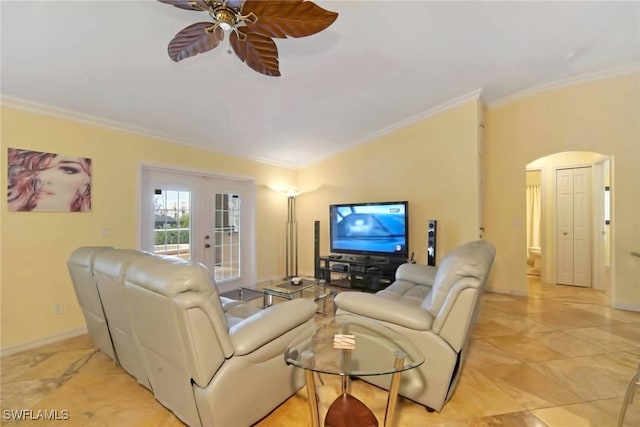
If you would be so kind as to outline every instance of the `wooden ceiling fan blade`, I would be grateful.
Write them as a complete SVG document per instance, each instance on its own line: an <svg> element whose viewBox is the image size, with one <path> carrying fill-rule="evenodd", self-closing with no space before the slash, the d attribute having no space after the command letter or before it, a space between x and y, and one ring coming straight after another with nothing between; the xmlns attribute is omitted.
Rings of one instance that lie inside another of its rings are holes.
<svg viewBox="0 0 640 427"><path fill-rule="evenodd" d="M308 36L322 31L332 24L338 18L338 13L325 10L311 1L297 0L275 0L271 1L257 0L246 0L242 9L243 14L253 13L258 19L256 23L245 22L247 27L253 32L262 34L272 37L281 38L292 37L296 38Z"/></svg>
<svg viewBox="0 0 640 427"><path fill-rule="evenodd" d="M171 59L177 62L181 60L210 50L218 46L224 38L224 31L219 27L215 27L214 31L207 31L215 26L215 23L205 22L200 22L189 26L180 31L170 42L168 48L168 53Z"/></svg>
<svg viewBox="0 0 640 427"><path fill-rule="evenodd" d="M200 11L207 10L207 4L202 0L158 0L159 2L177 7L182 9L196 11ZM192 6L193 3L197 6Z"/></svg>
<svg viewBox="0 0 640 427"><path fill-rule="evenodd" d="M231 33L230 38L230 43L236 55L252 69L268 76L280 76L277 47L274 41L269 37L248 31L245 27L241 27L237 30L247 37L242 41L235 32Z"/></svg>

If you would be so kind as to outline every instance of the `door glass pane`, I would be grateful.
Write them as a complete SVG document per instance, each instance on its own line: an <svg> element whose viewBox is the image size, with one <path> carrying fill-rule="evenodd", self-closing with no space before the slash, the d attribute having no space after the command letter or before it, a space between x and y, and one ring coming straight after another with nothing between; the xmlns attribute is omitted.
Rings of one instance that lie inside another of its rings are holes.
<svg viewBox="0 0 640 427"><path fill-rule="evenodd" d="M239 195L230 193L215 193L215 207L214 246L215 250L214 273L216 282L239 278L240 276L240 212L241 204Z"/></svg>
<svg viewBox="0 0 640 427"><path fill-rule="evenodd" d="M154 211L155 217L154 234L155 240L154 249L154 253L159 254L176 256L185 259L191 259L191 252L190 248L191 236L191 212L190 208L191 204L191 193L188 191L166 190L156 189L154 197Z"/></svg>

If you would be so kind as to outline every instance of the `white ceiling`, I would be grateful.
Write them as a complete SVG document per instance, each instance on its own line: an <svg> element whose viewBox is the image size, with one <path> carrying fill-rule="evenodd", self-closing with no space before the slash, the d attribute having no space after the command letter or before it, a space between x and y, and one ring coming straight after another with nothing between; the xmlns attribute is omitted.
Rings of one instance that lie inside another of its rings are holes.
<svg viewBox="0 0 640 427"><path fill-rule="evenodd" d="M340 13L336 22L325 31L303 39L277 39L282 77L267 77L252 71L234 55L227 55L227 41L215 50L174 64L165 53L169 40L184 26L208 19L206 14L184 10L154 1L1 1L1 90L3 102L31 106L78 116L175 141L253 159L293 167L308 164L358 144L447 103L482 89L482 101L491 104L523 91L588 74L637 69L640 61L640 1L557 2L362 1L315 1L322 7Z"/></svg>

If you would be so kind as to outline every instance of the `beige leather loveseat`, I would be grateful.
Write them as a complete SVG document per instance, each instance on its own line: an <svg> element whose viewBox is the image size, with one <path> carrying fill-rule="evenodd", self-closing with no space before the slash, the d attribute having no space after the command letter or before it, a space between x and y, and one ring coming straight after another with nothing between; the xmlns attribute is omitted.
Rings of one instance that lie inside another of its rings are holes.
<svg viewBox="0 0 640 427"><path fill-rule="evenodd" d="M161 257L138 251L108 248L84 247L73 252L67 264L91 335L98 347L113 358L142 385L150 389L158 401L175 413L177 417L190 426L248 426L262 418L304 385L303 372L285 364L283 355L289 342L299 334L312 333L316 305L305 299L296 299L261 310L239 301L220 298L210 273L205 266L170 257Z"/></svg>
<svg viewBox="0 0 640 427"><path fill-rule="evenodd" d="M462 245L446 255L437 268L415 264L403 264L397 269L395 282L385 289L375 294L368 294L356 292L344 292L337 295L335 299L338 314L350 313L367 317L381 322L412 340L425 356L425 362L418 368L403 373L399 393L408 398L437 411L441 410L445 402L451 397L464 362L469 331L475 321L480 296L491 268L495 254L494 246L488 242L480 240ZM362 378L388 390L390 380L388 376Z"/></svg>

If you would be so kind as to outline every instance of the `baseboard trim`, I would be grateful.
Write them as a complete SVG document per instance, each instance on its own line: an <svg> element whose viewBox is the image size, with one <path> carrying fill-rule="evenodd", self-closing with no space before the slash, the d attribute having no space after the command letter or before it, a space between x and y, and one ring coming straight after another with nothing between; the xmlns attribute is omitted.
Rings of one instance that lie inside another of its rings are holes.
<svg viewBox="0 0 640 427"><path fill-rule="evenodd" d="M611 304L612 308L629 311L640 312L640 306L632 304L616 303L614 302Z"/></svg>
<svg viewBox="0 0 640 427"><path fill-rule="evenodd" d="M526 290L516 290L500 288L488 288L487 287L486 292L493 293L511 295L519 296L528 297L528 291Z"/></svg>
<svg viewBox="0 0 640 427"><path fill-rule="evenodd" d="M71 338L88 333L87 327L74 329L58 334L33 341L16 345L0 348L0 357L8 356L28 350Z"/></svg>

